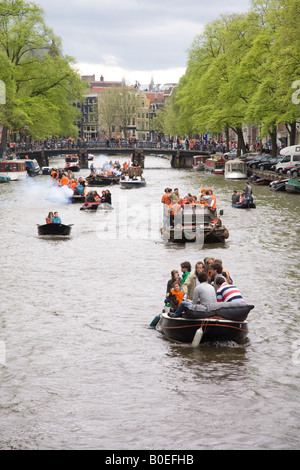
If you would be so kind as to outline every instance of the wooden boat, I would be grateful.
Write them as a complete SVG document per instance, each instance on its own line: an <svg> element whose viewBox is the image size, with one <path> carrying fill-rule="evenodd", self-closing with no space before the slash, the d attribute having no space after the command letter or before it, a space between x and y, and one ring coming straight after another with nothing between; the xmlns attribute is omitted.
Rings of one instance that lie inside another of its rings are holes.
<svg viewBox="0 0 300 470"><path fill-rule="evenodd" d="M11 181L18 181L26 179L28 176L27 170L26 169L25 160L2 160L4 161L0 161L0 176L7 177L5 178L10 178Z"/></svg>
<svg viewBox="0 0 300 470"><path fill-rule="evenodd" d="M194 347L198 347L200 343L233 342L240 344L244 343L248 334L248 325L247 318L248 314L254 307L253 305L243 304L239 302L218 302L208 307L197 305L195 310L187 308L184 316L175 318L166 312L161 313L159 321L156 329L165 337L173 341L192 345ZM198 307L203 310L197 312Z"/></svg>
<svg viewBox="0 0 300 470"><path fill-rule="evenodd" d="M86 178L86 183L90 186L104 186L116 184L120 184L119 183L120 178L118 177L107 175L91 175Z"/></svg>
<svg viewBox="0 0 300 470"><path fill-rule="evenodd" d="M212 212L208 207L199 205L193 206L186 205L181 213L174 218L174 224L164 225L161 230L163 238L174 243L184 243L195 242L199 244L224 243L229 236L229 231L222 224L221 219ZM220 215L223 215L223 211L220 211Z"/></svg>
<svg viewBox="0 0 300 470"><path fill-rule="evenodd" d="M69 225L60 224L54 223L48 223L50 224L38 225L37 224L38 230L38 234L42 236L48 235L55 236L66 236L70 235L71 229L73 224Z"/></svg>
<svg viewBox="0 0 300 470"><path fill-rule="evenodd" d="M216 174L224 174L224 164L225 160L222 158L219 159L215 158L210 158L206 159L204 167L205 171L208 172Z"/></svg>
<svg viewBox="0 0 300 470"><path fill-rule="evenodd" d="M285 184L286 191L290 193L300 193L300 182L299 180L294 178L290 178Z"/></svg>
<svg viewBox="0 0 300 470"><path fill-rule="evenodd" d="M228 180L234 180L247 179L247 166L245 162L241 160L235 159L237 160L230 160L226 162L225 163L224 177Z"/></svg>
<svg viewBox="0 0 300 470"><path fill-rule="evenodd" d="M246 202L236 203L237 204L232 203L232 207L237 208L243 209L256 208L256 206L254 202L252 202L248 201L250 202Z"/></svg>

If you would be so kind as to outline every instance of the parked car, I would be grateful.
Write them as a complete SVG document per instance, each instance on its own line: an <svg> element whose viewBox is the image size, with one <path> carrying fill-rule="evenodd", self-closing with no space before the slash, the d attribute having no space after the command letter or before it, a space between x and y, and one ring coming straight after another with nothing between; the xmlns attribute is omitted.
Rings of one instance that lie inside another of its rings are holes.
<svg viewBox="0 0 300 470"><path fill-rule="evenodd" d="M272 157L269 155L260 155L262 156L255 157L254 160L247 162L247 166L250 168L254 169L258 168L259 164L261 164L265 162L268 162Z"/></svg>
<svg viewBox="0 0 300 470"><path fill-rule="evenodd" d="M277 157L275 158L271 158L270 160L259 163L258 168L261 170L275 170L275 166L281 159L281 157Z"/></svg>
<svg viewBox="0 0 300 470"><path fill-rule="evenodd" d="M238 158L241 160L247 163L247 162L251 161L255 158L261 155L262 154L256 153L247 153L242 155Z"/></svg>
<svg viewBox="0 0 300 470"><path fill-rule="evenodd" d="M232 150L228 152L225 152L223 156L225 157L223 158L230 159L235 159L237 156L237 150L235 149Z"/></svg>
<svg viewBox="0 0 300 470"><path fill-rule="evenodd" d="M290 167L284 168L281 172L281 173L286 174L291 176L296 177L300 176L300 162L297 162L296 164Z"/></svg>
<svg viewBox="0 0 300 470"><path fill-rule="evenodd" d="M300 162L300 146L295 146L297 152L293 153L292 152L284 156L281 160L281 161L276 164L276 167L275 172L280 173L282 173L284 169L289 167L294 166L299 162Z"/></svg>

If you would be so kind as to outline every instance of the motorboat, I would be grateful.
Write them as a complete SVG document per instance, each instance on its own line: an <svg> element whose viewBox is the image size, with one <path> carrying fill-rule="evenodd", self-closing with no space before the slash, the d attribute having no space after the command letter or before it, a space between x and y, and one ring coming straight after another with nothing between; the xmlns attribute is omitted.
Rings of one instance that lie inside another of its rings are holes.
<svg viewBox="0 0 300 470"><path fill-rule="evenodd" d="M120 187L130 189L130 188L145 187L146 185L146 181L141 175L140 177L136 177L132 178L128 177L124 177L124 180L121 176L120 183Z"/></svg>
<svg viewBox="0 0 300 470"><path fill-rule="evenodd" d="M79 172L81 168L79 163L78 156L76 155L66 155L65 162L66 162L65 165L64 170L66 171L70 170L73 172Z"/></svg>
<svg viewBox="0 0 300 470"><path fill-rule="evenodd" d="M161 228L162 237L170 242L177 243L195 242L201 244L220 243L224 243L229 236L229 232L223 224L219 216L216 215L209 207L200 205L186 205L179 214L175 216L173 221ZM219 215L223 215L223 211L220 211Z"/></svg>
<svg viewBox="0 0 300 470"><path fill-rule="evenodd" d="M38 229L38 234L41 236L45 236L49 235L54 236L69 236L72 228L73 224L69 225L65 225L60 223L46 223L48 224L41 225L37 225Z"/></svg>
<svg viewBox="0 0 300 470"><path fill-rule="evenodd" d="M39 175L41 171L41 169L36 159L25 159L24 162L25 160L26 169L29 176L32 177Z"/></svg>
<svg viewBox="0 0 300 470"><path fill-rule="evenodd" d="M120 184L119 183L120 178L113 175L98 174L94 175L91 175L85 178L88 185L89 186L104 186L116 184Z"/></svg>
<svg viewBox="0 0 300 470"><path fill-rule="evenodd" d="M285 180L280 180L272 181L269 185L270 189L276 191L286 191L286 184L288 181L288 179L283 179Z"/></svg>
<svg viewBox="0 0 300 470"><path fill-rule="evenodd" d="M249 313L255 306L239 302L217 302L209 306L195 305L186 308L183 316L174 318L169 312L162 311L156 328L163 336L172 341L183 343L196 347L203 343L232 342L239 344L245 343L248 335L248 323L247 318Z"/></svg>
<svg viewBox="0 0 300 470"><path fill-rule="evenodd" d="M224 178L228 180L236 180L247 179L247 166L245 162L241 160L237 159L233 160L230 160L226 162L225 163Z"/></svg>

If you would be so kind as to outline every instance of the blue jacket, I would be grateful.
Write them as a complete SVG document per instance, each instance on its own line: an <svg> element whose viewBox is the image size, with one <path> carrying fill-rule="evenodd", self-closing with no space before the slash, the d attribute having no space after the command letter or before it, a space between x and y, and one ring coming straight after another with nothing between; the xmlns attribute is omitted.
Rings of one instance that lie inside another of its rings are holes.
<svg viewBox="0 0 300 470"><path fill-rule="evenodd" d="M52 223L56 223L61 224L61 220L60 217L53 217L51 220Z"/></svg>

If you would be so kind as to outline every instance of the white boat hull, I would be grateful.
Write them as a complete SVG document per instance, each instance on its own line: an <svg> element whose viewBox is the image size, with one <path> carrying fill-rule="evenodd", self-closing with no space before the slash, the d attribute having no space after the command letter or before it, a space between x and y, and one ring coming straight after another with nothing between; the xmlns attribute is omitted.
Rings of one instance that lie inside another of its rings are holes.
<svg viewBox="0 0 300 470"><path fill-rule="evenodd" d="M1 171L0 176L2 176L10 178L11 181L16 181L25 180L27 177L28 176L27 171L23 171L25 172L2 172Z"/></svg>

